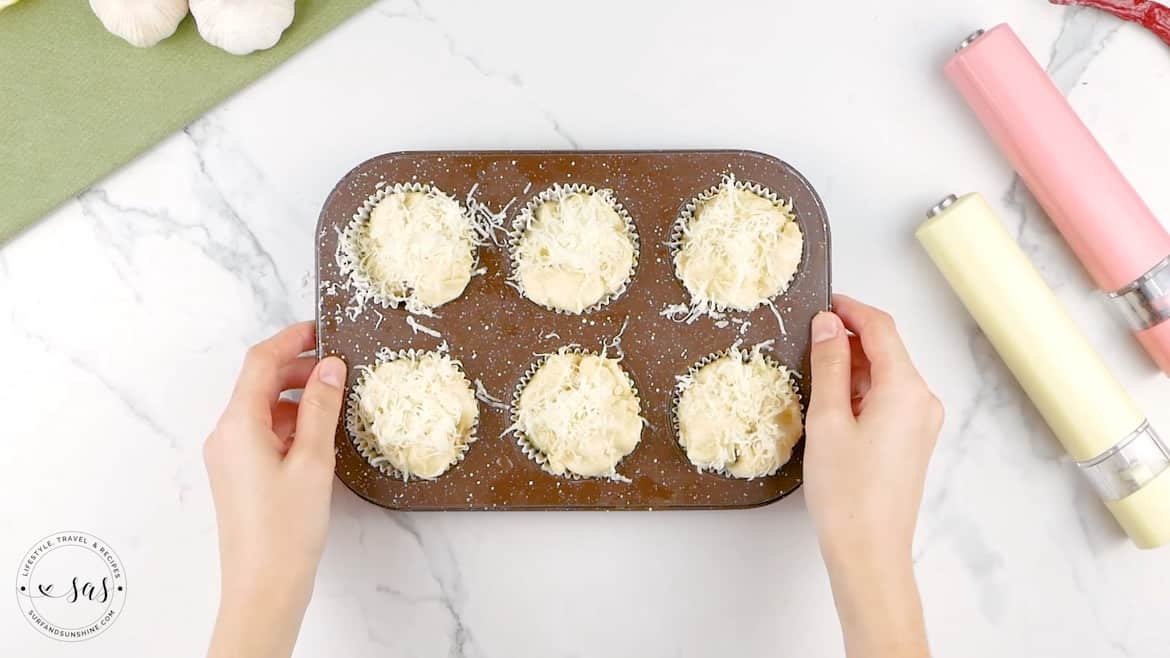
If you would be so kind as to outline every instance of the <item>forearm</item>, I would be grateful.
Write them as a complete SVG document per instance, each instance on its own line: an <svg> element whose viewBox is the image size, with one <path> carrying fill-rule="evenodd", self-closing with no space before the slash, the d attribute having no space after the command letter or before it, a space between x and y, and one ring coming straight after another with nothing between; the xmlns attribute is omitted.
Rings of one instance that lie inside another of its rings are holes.
<svg viewBox="0 0 1170 658"><path fill-rule="evenodd" d="M208 658L287 658L291 654L297 638L308 598L299 592L284 592L251 590L247 592L224 592L208 652Z"/></svg>
<svg viewBox="0 0 1170 658"><path fill-rule="evenodd" d="M909 554L881 557L869 552L852 555L842 555L825 550L825 557L844 638L847 655L851 658L928 658L929 652L921 603Z"/></svg>

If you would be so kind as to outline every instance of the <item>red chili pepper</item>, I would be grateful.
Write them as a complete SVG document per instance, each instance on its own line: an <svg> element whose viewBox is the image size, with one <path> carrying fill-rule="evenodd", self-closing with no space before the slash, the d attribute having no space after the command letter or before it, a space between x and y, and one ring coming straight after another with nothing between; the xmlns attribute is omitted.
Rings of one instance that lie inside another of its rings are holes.
<svg viewBox="0 0 1170 658"><path fill-rule="evenodd" d="M1055 5L1076 5L1092 7L1103 10L1128 21L1139 23L1154 33L1170 46L1170 8L1163 4L1149 0L1050 0Z"/></svg>

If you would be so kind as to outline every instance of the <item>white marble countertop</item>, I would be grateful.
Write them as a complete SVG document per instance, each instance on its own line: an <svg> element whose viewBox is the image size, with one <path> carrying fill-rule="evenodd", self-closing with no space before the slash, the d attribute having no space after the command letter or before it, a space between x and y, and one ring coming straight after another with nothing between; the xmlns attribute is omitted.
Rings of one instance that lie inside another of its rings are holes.
<svg viewBox="0 0 1170 658"><path fill-rule="evenodd" d="M589 2L589 10L517 0L488 3L390 0L376 4L271 74L74 200L0 251L0 337L6 348L0 396L4 413L0 576L41 536L66 528L93 532L117 548L133 585L122 618L106 634L76 646L46 640L22 622L11 597L0 597L0 642L11 656L197 656L205 646L219 594L214 519L199 448L227 396L245 346L288 323L313 316L313 226L326 193L350 167L374 154L400 149L743 147L772 153L801 168L821 194L831 215L836 288L893 311L927 379L950 412L931 470L915 553L932 643L938 656L1166 656L1170 554L1138 551L1127 543L913 240L912 231L930 205L949 192L982 191L1013 228L1045 275L1157 424L1170 429L1170 387L1108 314L1074 260L944 79L939 68L953 46L974 28L1008 20L1051 73L1158 215L1170 219L1170 53L1152 35L1098 13L1054 7L1040 0L831 2L675 2L669 11L616 0ZM714 513L507 513L394 514L366 504L337 484L329 543L296 655L525 657L616 656L842 656L829 586L800 494L761 510Z"/></svg>

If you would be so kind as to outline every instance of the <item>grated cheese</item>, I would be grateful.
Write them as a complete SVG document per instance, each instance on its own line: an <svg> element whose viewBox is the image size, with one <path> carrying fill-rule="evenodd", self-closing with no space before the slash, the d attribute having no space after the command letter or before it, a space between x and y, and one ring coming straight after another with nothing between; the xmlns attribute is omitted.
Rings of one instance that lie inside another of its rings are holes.
<svg viewBox="0 0 1170 658"><path fill-rule="evenodd" d="M769 299L763 303L767 306L777 321L781 335L787 336L787 332L785 324L781 315L773 302Z"/></svg>
<svg viewBox="0 0 1170 658"><path fill-rule="evenodd" d="M667 305L659 314L674 322L679 323L692 324L701 317L709 315L714 309L712 303L706 300L694 302L691 306L679 303Z"/></svg>
<svg viewBox="0 0 1170 658"><path fill-rule="evenodd" d="M750 479L773 474L791 458L792 450L803 432L799 398L791 383L792 374L787 368L770 363L761 353L771 345L769 340L745 352L736 344L724 355L692 372L678 378L679 401L676 409L680 441L690 461L701 470L719 471L734 477Z"/></svg>
<svg viewBox="0 0 1170 658"><path fill-rule="evenodd" d="M617 464L638 445L643 424L638 397L627 374L620 367L618 360L592 354L579 354L562 347L557 353L550 355L528 381L518 399L515 429L547 459L546 469L557 475L574 474L585 477L621 478L616 469Z"/></svg>
<svg viewBox="0 0 1170 658"><path fill-rule="evenodd" d="M476 398L491 408L501 411L510 411L510 406L502 400L490 394L480 379L476 378L474 382Z"/></svg>
<svg viewBox="0 0 1170 658"><path fill-rule="evenodd" d="M419 323L412 315L407 315L405 320L407 325L412 329L412 332L416 334L420 332L440 339L443 335L438 331Z"/></svg>
<svg viewBox="0 0 1170 658"><path fill-rule="evenodd" d="M768 299L785 291L799 266L803 249L803 237L795 217L791 203L777 203L737 184L733 175L727 175L716 193L698 204L692 217L684 225L673 259L676 270L694 303L711 302L717 306L744 311L753 310Z"/></svg>
<svg viewBox="0 0 1170 658"><path fill-rule="evenodd" d="M628 326L628 316L626 316L620 329L613 337L602 343L601 357L606 357L609 350L613 350L618 356L617 361L621 361L625 356L621 343L622 338Z"/></svg>
<svg viewBox="0 0 1170 658"><path fill-rule="evenodd" d="M489 242L497 246L502 246L500 235L504 232L504 222L510 207L515 201L514 197L498 212L492 212L489 207L478 200L475 196L480 184L475 182L465 198L465 204L470 212L472 223L472 228L476 235L478 244L485 244Z"/></svg>
<svg viewBox="0 0 1170 658"><path fill-rule="evenodd" d="M474 429L478 420L478 409L471 385L457 363L447 355L436 352L408 352L395 357L384 351L379 354L380 363L372 367L361 366L359 380L352 391L347 426L358 442L375 449L370 461L376 465L388 463L406 480L412 477L431 479L438 477L459 461L475 438Z"/></svg>
<svg viewBox="0 0 1170 658"><path fill-rule="evenodd" d="M635 237L619 212L612 190L599 190L591 193L574 191L555 185L548 194L552 197L521 217L515 249L515 279L524 295L538 304L570 313L578 313L621 292L631 276L636 262L637 248Z"/></svg>
<svg viewBox="0 0 1170 658"><path fill-rule="evenodd" d="M341 273L355 291L355 304L347 311L355 318L371 299L385 307L405 306L410 313L432 315L431 309L456 298L463 292L471 278L476 244L473 220L457 201L437 189L397 185L380 199L368 212L359 212L341 234L335 258Z"/></svg>

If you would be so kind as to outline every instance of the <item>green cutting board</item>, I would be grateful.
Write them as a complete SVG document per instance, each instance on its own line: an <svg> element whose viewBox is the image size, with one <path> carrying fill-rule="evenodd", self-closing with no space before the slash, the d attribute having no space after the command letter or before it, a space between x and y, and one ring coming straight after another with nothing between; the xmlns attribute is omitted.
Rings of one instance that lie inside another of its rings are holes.
<svg viewBox="0 0 1170 658"><path fill-rule="evenodd" d="M152 48L138 49L105 31L84 0L25 0L0 12L0 244L155 143L177 131L244 86L264 74L373 0L300 0L296 6L296 19L275 48L242 57L231 55L202 41L189 15L174 35Z"/></svg>

